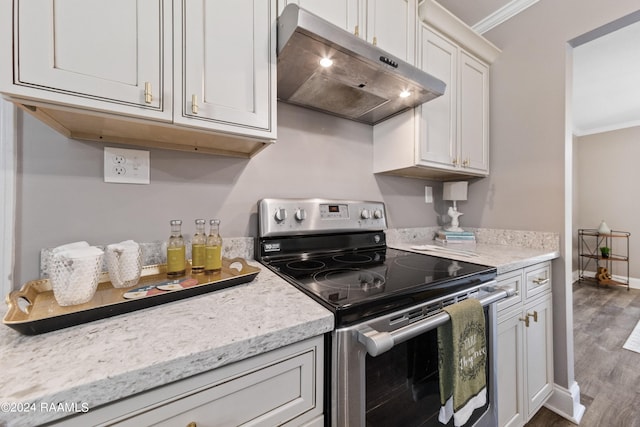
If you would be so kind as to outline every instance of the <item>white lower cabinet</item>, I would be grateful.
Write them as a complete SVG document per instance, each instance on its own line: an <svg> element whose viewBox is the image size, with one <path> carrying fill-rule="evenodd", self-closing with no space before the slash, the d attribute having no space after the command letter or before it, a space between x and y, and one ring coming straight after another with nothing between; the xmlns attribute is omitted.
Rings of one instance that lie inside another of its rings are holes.
<svg viewBox="0 0 640 427"><path fill-rule="evenodd" d="M551 278L551 264L547 262L498 276L498 285L515 288L517 293L515 299L499 308L498 317L498 417L500 427L522 426L531 419L549 397L553 389L553 344ZM527 290L536 288L534 295L527 298Z"/></svg>
<svg viewBox="0 0 640 427"><path fill-rule="evenodd" d="M183 380L160 387L108 405L93 409L85 414L61 421L58 425L71 426L99 425L104 426L196 426L200 427L241 426L320 426L324 425L323 406L323 371L324 349L323 337L319 336Z"/></svg>

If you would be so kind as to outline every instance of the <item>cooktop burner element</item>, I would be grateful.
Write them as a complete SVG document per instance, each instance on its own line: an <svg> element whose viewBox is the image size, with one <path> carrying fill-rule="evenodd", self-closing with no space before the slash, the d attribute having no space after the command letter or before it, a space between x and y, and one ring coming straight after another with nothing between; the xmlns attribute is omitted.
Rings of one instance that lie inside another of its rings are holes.
<svg viewBox="0 0 640 427"><path fill-rule="evenodd" d="M315 260L296 260L286 264L286 268L293 270L304 271L314 271L322 269L327 265L324 262Z"/></svg>
<svg viewBox="0 0 640 427"><path fill-rule="evenodd" d="M329 201L316 199L303 200L265 199L259 203L260 236L256 250L259 260L282 277L334 312L337 326L343 326L396 310L405 306L455 293L494 279L496 275L496 268L388 248L385 240L386 216L384 204L376 202Z"/></svg>

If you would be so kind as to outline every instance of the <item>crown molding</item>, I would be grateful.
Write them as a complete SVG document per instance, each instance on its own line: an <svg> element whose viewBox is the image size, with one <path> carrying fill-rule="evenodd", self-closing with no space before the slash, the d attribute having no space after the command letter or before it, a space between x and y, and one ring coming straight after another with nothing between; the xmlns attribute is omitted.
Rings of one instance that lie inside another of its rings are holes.
<svg viewBox="0 0 640 427"><path fill-rule="evenodd" d="M499 25L513 17L539 1L540 0L513 0L471 27L480 34L484 33Z"/></svg>

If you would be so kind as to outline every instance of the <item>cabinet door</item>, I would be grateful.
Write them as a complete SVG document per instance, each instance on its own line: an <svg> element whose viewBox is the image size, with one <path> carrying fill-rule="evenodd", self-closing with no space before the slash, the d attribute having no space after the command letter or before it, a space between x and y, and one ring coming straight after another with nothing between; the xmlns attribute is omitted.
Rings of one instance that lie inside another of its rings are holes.
<svg viewBox="0 0 640 427"><path fill-rule="evenodd" d="M360 36L359 19L359 4L358 0L278 0L278 14L281 14L285 6L290 3L298 4L302 8L346 30L353 34L357 32Z"/></svg>
<svg viewBox="0 0 640 427"><path fill-rule="evenodd" d="M171 86L163 74L164 31L172 31L163 27L164 12L163 1L143 0L23 0L16 3L19 10L17 25L17 59L15 68L16 84L31 86L44 90L123 105L140 107L150 110L162 111L167 107L170 116L170 101L165 107L164 100L165 83ZM145 88L151 95L145 97Z"/></svg>
<svg viewBox="0 0 640 427"><path fill-rule="evenodd" d="M382 49L411 64L415 64L415 36L417 5L415 0L366 0L366 40Z"/></svg>
<svg viewBox="0 0 640 427"><path fill-rule="evenodd" d="M527 419L536 413L549 396L553 389L553 342L551 293L525 306L525 315L529 317L529 327L525 329L525 364L526 386L525 394L527 401Z"/></svg>
<svg viewBox="0 0 640 427"><path fill-rule="evenodd" d="M275 133L275 0L238 0L231 2L219 0L184 0L177 3L175 17L178 37L175 44L176 75L181 77L175 86L180 95L176 95L175 122L186 125L204 127L227 132L265 137Z"/></svg>
<svg viewBox="0 0 640 427"><path fill-rule="evenodd" d="M524 390L523 377L523 332L524 324L520 319L522 311L518 310L498 322L498 348L497 352L498 380L498 427L509 427L522 426L524 422L524 399L523 394Z"/></svg>
<svg viewBox="0 0 640 427"><path fill-rule="evenodd" d="M461 164L463 168L472 169L478 172L488 173L489 165L489 120L488 116L489 108L489 70L488 66L472 57L462 50L459 57L460 65L458 103L458 140Z"/></svg>
<svg viewBox="0 0 640 427"><path fill-rule="evenodd" d="M454 168L457 161L456 142L456 128L457 70L457 47L447 40L424 26L421 26L421 37L420 68L446 83L445 93L441 96L420 106L421 112L417 163L421 165Z"/></svg>

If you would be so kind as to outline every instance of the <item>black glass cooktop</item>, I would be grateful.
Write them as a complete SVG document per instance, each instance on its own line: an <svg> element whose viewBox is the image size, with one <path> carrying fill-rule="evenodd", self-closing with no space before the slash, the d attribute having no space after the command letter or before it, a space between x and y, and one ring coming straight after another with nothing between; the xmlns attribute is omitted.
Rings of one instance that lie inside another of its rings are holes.
<svg viewBox="0 0 640 427"><path fill-rule="evenodd" d="M496 268L470 263L387 248L381 248L285 259L268 262L269 267L334 312L336 316L336 325L342 326L386 313L421 302L441 297L493 279L496 275Z"/></svg>

